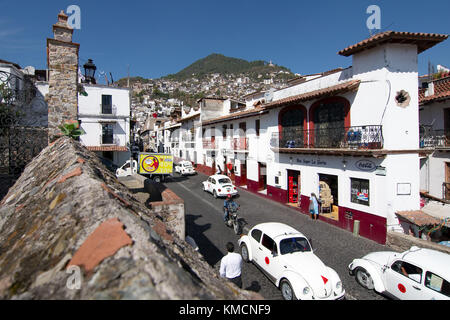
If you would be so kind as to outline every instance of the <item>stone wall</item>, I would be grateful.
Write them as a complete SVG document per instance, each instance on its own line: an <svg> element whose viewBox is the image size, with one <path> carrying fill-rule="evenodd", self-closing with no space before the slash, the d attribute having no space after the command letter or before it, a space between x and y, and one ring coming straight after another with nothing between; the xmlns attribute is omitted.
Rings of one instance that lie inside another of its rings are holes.
<svg viewBox="0 0 450 320"><path fill-rule="evenodd" d="M435 243L425 240L401 233L395 232L387 232L386 245L400 252L408 250L413 246L417 246L418 247L431 249L439 251L450 254L450 247L446 247L446 246Z"/></svg>
<svg viewBox="0 0 450 320"><path fill-rule="evenodd" d="M72 38L73 29L68 26L67 21L68 16L61 12L58 16L58 22L53 25L54 39L47 39L47 55L49 74L49 91L46 98L48 106L48 114L49 142L57 138L60 131L58 127L68 120L76 120L78 115L78 94L77 90L78 80L78 58L79 44L73 43Z"/></svg>
<svg viewBox="0 0 450 320"><path fill-rule="evenodd" d="M155 213L133 197L129 190L122 184L101 163L95 154L87 150L77 142L63 136L46 148L31 162L0 204L0 298L5 299L263 299L259 294L239 289L233 284L221 278L206 262L203 257L168 227L167 219L170 215L163 211Z"/></svg>

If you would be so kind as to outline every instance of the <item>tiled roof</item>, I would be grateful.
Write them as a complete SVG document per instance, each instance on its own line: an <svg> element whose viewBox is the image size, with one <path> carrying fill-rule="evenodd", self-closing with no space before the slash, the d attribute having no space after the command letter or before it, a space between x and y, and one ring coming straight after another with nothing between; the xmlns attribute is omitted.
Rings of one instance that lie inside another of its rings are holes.
<svg viewBox="0 0 450 320"><path fill-rule="evenodd" d="M288 105L310 100L347 92L354 91L358 89L361 80L351 80L349 81L332 86L297 95L274 101L263 105L263 108L267 109L272 108L278 107L284 105Z"/></svg>
<svg viewBox="0 0 450 320"><path fill-rule="evenodd" d="M417 210L413 211L402 211L396 212L397 215L404 220L419 226L430 225L436 225L440 223L440 220L427 214L420 210Z"/></svg>
<svg viewBox="0 0 450 320"><path fill-rule="evenodd" d="M425 92L427 90L422 88L420 89L419 90L419 103L420 105L424 105L432 102L446 100L446 99L450 99L450 76L447 76L447 77L433 81L434 87L434 94L430 96L425 96Z"/></svg>
<svg viewBox="0 0 450 320"><path fill-rule="evenodd" d="M212 119L207 120L202 122L203 125L205 125L227 121L243 118L269 112L264 109L266 108L259 107L255 107L255 108L248 110L233 113L223 116Z"/></svg>
<svg viewBox="0 0 450 320"><path fill-rule="evenodd" d="M129 151L127 147L123 146L86 146L87 149L91 151L117 151L124 152Z"/></svg>
<svg viewBox="0 0 450 320"><path fill-rule="evenodd" d="M398 32L396 31L385 31L348 47L338 52L339 55L350 56L356 53L382 44L389 43L407 43L416 44L418 47L418 54L447 39L448 35L443 34L427 33Z"/></svg>

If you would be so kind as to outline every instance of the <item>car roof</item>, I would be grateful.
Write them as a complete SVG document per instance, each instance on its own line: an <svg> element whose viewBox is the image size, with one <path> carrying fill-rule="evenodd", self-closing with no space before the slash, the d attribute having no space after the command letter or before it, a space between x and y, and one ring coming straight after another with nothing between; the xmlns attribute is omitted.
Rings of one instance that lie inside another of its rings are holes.
<svg viewBox="0 0 450 320"><path fill-rule="evenodd" d="M227 178L229 179L229 177L225 175L222 175L218 174L217 175L213 175L209 176L216 179Z"/></svg>
<svg viewBox="0 0 450 320"><path fill-rule="evenodd" d="M293 235L294 234L298 236L302 236L305 237L302 233L290 226L282 223L276 222L268 222L266 223L262 223L255 226L252 228L256 228L260 230L264 233L266 234L273 239L274 239L281 236Z"/></svg>
<svg viewBox="0 0 450 320"><path fill-rule="evenodd" d="M404 253L403 259L412 263L415 263L420 266L426 269L446 278L447 280L450 279L450 273L449 269L450 261L450 255L446 253L435 250L424 248L413 247Z"/></svg>

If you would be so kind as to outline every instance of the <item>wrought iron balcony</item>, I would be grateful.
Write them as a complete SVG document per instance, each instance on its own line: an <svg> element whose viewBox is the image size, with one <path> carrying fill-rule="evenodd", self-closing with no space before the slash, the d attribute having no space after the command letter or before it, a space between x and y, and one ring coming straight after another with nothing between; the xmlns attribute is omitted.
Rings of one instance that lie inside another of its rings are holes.
<svg viewBox="0 0 450 320"><path fill-rule="evenodd" d="M382 126L371 125L365 126L358 126L335 128L304 130L283 128L282 134L273 132L270 143L271 147L276 148L296 148L303 149L307 148L350 149L368 149L370 150L383 148L383 143Z"/></svg>
<svg viewBox="0 0 450 320"><path fill-rule="evenodd" d="M439 147L443 148L450 147L450 129L444 129L438 130L434 129L430 126L426 125L421 125L419 130L420 134L420 148L439 148Z"/></svg>
<svg viewBox="0 0 450 320"><path fill-rule="evenodd" d="M248 151L249 146L249 142L248 138L244 137L241 137L237 138L233 138L233 140L231 140L231 146L232 150L243 151Z"/></svg>
<svg viewBox="0 0 450 320"><path fill-rule="evenodd" d="M216 145L215 141L207 139L203 139L202 144L203 142L203 148L206 149L216 149Z"/></svg>

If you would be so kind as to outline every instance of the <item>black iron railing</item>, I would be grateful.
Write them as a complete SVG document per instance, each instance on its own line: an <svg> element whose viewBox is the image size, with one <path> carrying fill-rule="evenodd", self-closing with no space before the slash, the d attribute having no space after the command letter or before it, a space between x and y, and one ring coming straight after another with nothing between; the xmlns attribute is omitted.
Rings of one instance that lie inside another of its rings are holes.
<svg viewBox="0 0 450 320"><path fill-rule="evenodd" d="M365 149L383 149L383 143L382 126L374 125L368 125L366 126L358 126L335 128L323 128L308 130L302 130L295 128L283 128L281 133L273 133L270 142L271 147L278 148L320 148Z"/></svg>
<svg viewBox="0 0 450 320"><path fill-rule="evenodd" d="M427 148L446 147L450 147L450 129L442 129L438 130L433 128L432 126L426 125L421 125L419 129L420 135L420 148Z"/></svg>

